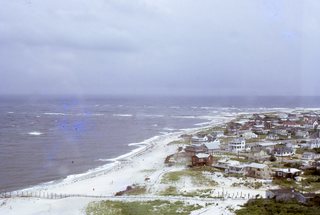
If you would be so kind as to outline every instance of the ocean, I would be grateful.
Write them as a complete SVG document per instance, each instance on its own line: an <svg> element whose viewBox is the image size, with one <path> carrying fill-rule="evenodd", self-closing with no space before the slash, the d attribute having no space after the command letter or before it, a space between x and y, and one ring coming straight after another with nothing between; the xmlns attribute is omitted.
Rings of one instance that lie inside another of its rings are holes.
<svg viewBox="0 0 320 215"><path fill-rule="evenodd" d="M18 96L1 96L0 104L0 192L16 190L51 181L60 180L70 175L79 174L114 161L112 159L136 149L133 143L138 143L155 136L163 135L188 128L195 128L205 125L217 116L240 112L252 112L266 108L280 107L284 108L303 107L316 108L320 107L320 97L137 97L93 96L89 97L51 96L46 97Z"/></svg>

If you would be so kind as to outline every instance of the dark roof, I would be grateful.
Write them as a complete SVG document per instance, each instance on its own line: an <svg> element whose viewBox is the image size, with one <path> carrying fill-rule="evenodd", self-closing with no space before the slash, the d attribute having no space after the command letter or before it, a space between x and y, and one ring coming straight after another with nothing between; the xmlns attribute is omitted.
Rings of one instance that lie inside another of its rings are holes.
<svg viewBox="0 0 320 215"><path fill-rule="evenodd" d="M279 153L277 154L284 153L289 153L293 152L293 149L288 147L281 147L279 148L275 148L274 151L275 152Z"/></svg>

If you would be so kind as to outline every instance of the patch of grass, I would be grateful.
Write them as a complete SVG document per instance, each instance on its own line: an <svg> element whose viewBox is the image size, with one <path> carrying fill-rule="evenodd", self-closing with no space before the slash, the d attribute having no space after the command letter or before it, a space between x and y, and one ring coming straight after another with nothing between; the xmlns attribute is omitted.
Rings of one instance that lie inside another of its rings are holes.
<svg viewBox="0 0 320 215"><path fill-rule="evenodd" d="M249 215L247 214L254 215L299 215L320 215L320 206L309 206L303 205L297 202L292 201L286 202L276 202L275 200L265 199L258 199L256 200L252 200L245 204L243 208L240 209L235 211L237 215Z"/></svg>
<svg viewBox="0 0 320 215"><path fill-rule="evenodd" d="M160 195L167 196L177 196L181 194L177 191L176 187L170 186L164 190L160 192Z"/></svg>
<svg viewBox="0 0 320 215"><path fill-rule="evenodd" d="M197 169L188 169L180 171L169 172L164 175L161 181L161 183L168 184L178 182L183 177L190 177L192 181L193 184L203 186L216 186L217 184L218 183L214 181L209 179L205 176L203 174L203 170L199 169L195 168Z"/></svg>
<svg viewBox="0 0 320 215"><path fill-rule="evenodd" d="M299 188L299 187L296 181L292 180L280 179L275 179L274 178L273 183L281 187L282 188L294 188L298 190Z"/></svg>
<svg viewBox="0 0 320 215"><path fill-rule="evenodd" d="M191 144L191 141L183 140L185 139L179 139L181 140L176 140L169 143L167 144L170 145L184 145Z"/></svg>
<svg viewBox="0 0 320 215"><path fill-rule="evenodd" d="M141 195L146 194L147 191L145 186L137 186L135 187L134 187L130 190L125 193L127 195Z"/></svg>
<svg viewBox="0 0 320 215"><path fill-rule="evenodd" d="M177 187L170 186L163 191L159 193L160 195L167 196L178 196L193 197L210 198L214 198L211 195L211 193L212 189L198 189L194 191L190 192L180 192L175 188Z"/></svg>
<svg viewBox="0 0 320 215"><path fill-rule="evenodd" d="M320 190L320 176L316 175L307 175L301 182L302 186L301 184L301 189L304 191L311 192L315 192Z"/></svg>
<svg viewBox="0 0 320 215"><path fill-rule="evenodd" d="M186 204L180 201L173 202L158 200L154 201L150 201L140 202L136 201L132 202L110 201L106 201L94 202L89 203L86 209L86 214L89 215L141 215L146 214L159 215L168 214L172 215L176 214L185 215L189 214L193 211L203 207L197 204L193 205Z"/></svg>
<svg viewBox="0 0 320 215"><path fill-rule="evenodd" d="M258 189L262 187L263 185L263 183L261 182L245 182L241 183L241 182L239 183L233 183L232 186L234 187L238 187L242 185L246 187L254 189Z"/></svg>

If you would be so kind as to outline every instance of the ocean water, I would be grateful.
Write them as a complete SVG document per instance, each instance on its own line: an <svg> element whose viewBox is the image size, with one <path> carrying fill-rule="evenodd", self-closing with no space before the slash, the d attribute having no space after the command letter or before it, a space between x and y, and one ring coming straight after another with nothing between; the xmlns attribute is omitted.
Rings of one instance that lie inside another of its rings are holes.
<svg viewBox="0 0 320 215"><path fill-rule="evenodd" d="M254 111L261 108L278 107L319 107L319 97L260 97L256 98L240 97L127 97L45 97L10 96L12 97L0 97L0 192L21 189L49 181L62 179L70 175L78 174L108 163L108 160L129 152L137 147L133 143L138 143L155 136L177 131L181 129L198 127L211 120L216 116L245 111Z"/></svg>

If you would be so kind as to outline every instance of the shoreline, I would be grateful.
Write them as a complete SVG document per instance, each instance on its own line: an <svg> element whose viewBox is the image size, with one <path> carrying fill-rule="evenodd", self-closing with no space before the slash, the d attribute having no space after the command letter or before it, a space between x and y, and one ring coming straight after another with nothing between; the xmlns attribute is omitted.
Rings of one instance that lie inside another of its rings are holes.
<svg viewBox="0 0 320 215"><path fill-rule="evenodd" d="M112 162L90 169L85 172L76 174L72 174L60 179L49 181L19 189L10 191L8 192L18 192L46 190L56 186L62 186L85 180L96 177L102 176L109 173L113 171L124 167L131 160L144 154L153 149L161 143L161 145L165 145L175 140L179 139L180 136L184 134L192 134L211 127L226 123L227 120L231 118L232 119L234 118L233 114L226 116L215 116L216 120L211 117L209 122L202 122L203 126L192 128L183 128L173 132L169 133L156 135L142 141L138 143L129 143L128 146L136 146L138 147L132 150L127 153L120 155L114 158L106 159L98 159L101 160L108 161ZM199 126L200 123L197 123L196 126Z"/></svg>

